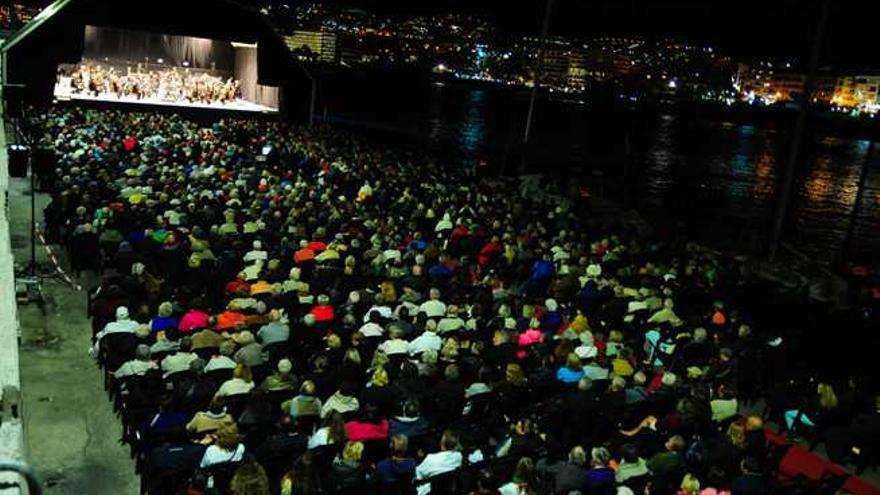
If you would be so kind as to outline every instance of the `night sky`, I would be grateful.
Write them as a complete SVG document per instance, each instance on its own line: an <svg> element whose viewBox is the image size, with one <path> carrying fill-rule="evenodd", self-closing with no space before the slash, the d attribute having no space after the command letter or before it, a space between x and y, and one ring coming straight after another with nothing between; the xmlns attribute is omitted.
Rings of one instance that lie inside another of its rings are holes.
<svg viewBox="0 0 880 495"><path fill-rule="evenodd" d="M555 0L550 34L590 37L609 35L632 35L652 37L676 36L694 43L707 43L722 48L723 53L738 57L792 57L804 62L808 57L821 0ZM872 69L880 71L880 0L831 0L832 6L820 63L850 69ZM505 2L494 0L318 0L326 4L360 8L384 14L428 14L454 12L476 14L488 19L509 34L538 34L546 0L509 0ZM298 5L312 0L237 0L243 3L259 6L269 3ZM16 0L32 4L46 4L47 0Z"/></svg>
<svg viewBox="0 0 880 495"><path fill-rule="evenodd" d="M651 37L678 36L696 43L705 42L721 47L727 54L746 57L774 56L807 59L819 12L820 0L775 0L753 1L697 0L554 0L555 4L551 25L551 34L574 35L589 37L608 35L639 35ZM853 68L880 68L880 1L864 2L857 0L833 0L821 63ZM419 13L464 12L484 16L509 33L539 33L545 0L516 0L503 3L481 0L330 0L325 3L359 7L383 13Z"/></svg>

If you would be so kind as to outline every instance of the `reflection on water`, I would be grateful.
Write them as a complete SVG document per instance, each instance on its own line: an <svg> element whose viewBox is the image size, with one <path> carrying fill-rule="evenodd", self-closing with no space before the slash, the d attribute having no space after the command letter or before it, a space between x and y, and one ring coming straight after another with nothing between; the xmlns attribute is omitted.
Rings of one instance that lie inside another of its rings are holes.
<svg viewBox="0 0 880 495"><path fill-rule="evenodd" d="M775 165L773 154L773 150L767 145L760 151L756 158L755 173L754 179L752 182L752 196L756 201L763 202L769 201L774 193L776 180Z"/></svg>
<svg viewBox="0 0 880 495"><path fill-rule="evenodd" d="M815 157L800 190L799 205L796 217L797 240L802 241L810 248L823 245L834 247L841 246L844 241L846 230L858 193L858 183L862 165L865 161L869 143L865 141L839 139L826 137L815 141ZM874 216L878 213L878 202L866 204L863 201L861 215ZM861 239L857 237L856 241L871 242L871 239Z"/></svg>
<svg viewBox="0 0 880 495"><path fill-rule="evenodd" d="M473 160L477 157L485 139L484 132L486 107L485 102L485 90L473 90L468 93L465 106L464 118L460 126L458 136L458 141L460 149L465 161L464 166L474 166Z"/></svg>
<svg viewBox="0 0 880 495"><path fill-rule="evenodd" d="M750 228L764 237L775 207L777 187L789 143L787 133L748 125L685 122L678 116L662 115L657 120L650 143L643 155L644 168L642 206L665 209L687 224L691 233L708 237L739 238ZM842 248L850 215L857 197L859 176L870 143L862 140L820 137L807 142L798 173L797 191L789 212L792 229L787 238L803 252L826 259L836 257ZM853 246L862 251L880 253L880 244L874 230L880 222L880 174L876 163L871 166L855 226Z"/></svg>
<svg viewBox="0 0 880 495"><path fill-rule="evenodd" d="M568 177L590 177L589 168L602 168L603 176L612 180L622 177L622 163L632 164L627 179L635 195L636 206L644 213L655 218L673 218L700 239L723 247L747 236L752 247L767 239L776 204L776 194L790 143L789 129L783 125L748 125L667 114L630 114L542 100L536 109L532 140L542 159L531 172L564 174ZM334 116L348 122L364 122L366 127L397 132L392 139L419 137L434 152L469 166L484 158L496 169L515 156L510 150L521 137L528 98L520 93L450 84L415 83L390 77L382 81L340 79L338 87L324 85ZM798 165L796 186L784 237L806 253L829 260L839 253L856 198L859 176L869 146L866 141L815 136L807 139ZM854 229L853 247L861 251L880 253L880 153L874 151Z"/></svg>
<svg viewBox="0 0 880 495"><path fill-rule="evenodd" d="M670 115L662 115L654 137L653 144L646 154L647 167L645 174L648 179L646 188L648 192L644 199L649 206L662 206L670 185L669 175L673 159L672 149L673 151L672 128L675 119Z"/></svg>

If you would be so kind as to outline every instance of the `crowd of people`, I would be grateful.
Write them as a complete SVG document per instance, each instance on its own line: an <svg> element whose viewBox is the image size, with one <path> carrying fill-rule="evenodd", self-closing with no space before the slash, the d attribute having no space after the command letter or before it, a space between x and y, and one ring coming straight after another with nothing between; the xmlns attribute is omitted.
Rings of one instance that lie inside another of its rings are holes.
<svg viewBox="0 0 880 495"><path fill-rule="evenodd" d="M584 203L520 196L508 181L478 180L411 152L383 149L336 130L298 128L278 121L222 120L205 127L172 114L95 111L70 106L50 108L33 120L43 144L54 151L57 161L46 218L47 235L67 248L72 269L98 271L102 282L90 305L94 336L92 353L104 370L147 490L151 494L205 493L309 495L335 493L638 494L795 493L790 485L780 489L774 473L779 453L765 442L765 420L772 420L796 434L820 433L842 463L856 446L866 451L877 438L880 402L863 381L792 381L788 339L736 307L742 280L738 261L678 240L647 237L595 221ZM765 402L764 415L741 415L744 406Z"/></svg>
<svg viewBox="0 0 880 495"><path fill-rule="evenodd" d="M236 101L240 96L240 82L230 77L226 78L211 74L206 71L175 67L144 70L127 66L124 71L111 65L88 61L73 66L61 75L70 79L70 94L81 94L98 97L133 98L139 100L150 100L179 103L226 104Z"/></svg>

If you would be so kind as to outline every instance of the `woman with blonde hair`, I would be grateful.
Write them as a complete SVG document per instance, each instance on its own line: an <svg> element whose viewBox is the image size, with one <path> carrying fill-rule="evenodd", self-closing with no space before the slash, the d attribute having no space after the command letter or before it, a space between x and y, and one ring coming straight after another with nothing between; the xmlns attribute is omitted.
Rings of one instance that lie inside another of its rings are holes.
<svg viewBox="0 0 880 495"><path fill-rule="evenodd" d="M784 416L788 430L793 431L803 427L814 428L822 424L827 424L837 411L838 403L838 398L832 386L827 383L821 382L817 385L816 394L812 403L812 407L807 406L810 410L793 409L785 411Z"/></svg>
<svg viewBox="0 0 880 495"><path fill-rule="evenodd" d="M394 411L396 401L395 392L389 387L390 383L390 378L386 368L380 366L374 369L370 375L370 379L365 388L361 390L359 398L362 408L374 407L380 417L389 417Z"/></svg>
<svg viewBox="0 0 880 495"><path fill-rule="evenodd" d="M236 423L232 423L222 426L213 436L213 444L208 446L200 462L200 468L206 468L214 465L242 461L245 451L245 447L240 441L240 436Z"/></svg>
<svg viewBox="0 0 880 495"><path fill-rule="evenodd" d="M521 365L517 363L508 363L505 368L505 375L504 380L499 383L493 388L499 405L504 410L515 410L527 403L530 397L530 390L528 384L528 380Z"/></svg>
<svg viewBox="0 0 880 495"><path fill-rule="evenodd" d="M743 420L732 422L728 427L725 435L730 444L740 450L744 450L748 445L746 435L746 426Z"/></svg>
<svg viewBox="0 0 880 495"><path fill-rule="evenodd" d="M819 409L823 411L829 411L836 408L838 405L838 399L833 387L826 383L819 383L817 387L818 401Z"/></svg>
<svg viewBox="0 0 880 495"><path fill-rule="evenodd" d="M677 495L698 495L700 492L700 482L693 474L687 473L684 477L680 485L680 489L677 493Z"/></svg>
<svg viewBox="0 0 880 495"><path fill-rule="evenodd" d="M340 493L346 490L351 490L362 486L365 482L365 471L361 462L364 449L363 443L348 441L340 454L333 462L331 479L335 486L336 493Z"/></svg>

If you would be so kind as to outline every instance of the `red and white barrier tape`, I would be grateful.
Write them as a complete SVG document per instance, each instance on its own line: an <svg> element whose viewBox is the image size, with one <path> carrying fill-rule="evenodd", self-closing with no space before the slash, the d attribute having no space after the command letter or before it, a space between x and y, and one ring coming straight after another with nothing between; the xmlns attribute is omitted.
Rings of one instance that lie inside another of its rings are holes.
<svg viewBox="0 0 880 495"><path fill-rule="evenodd" d="M76 291L82 291L84 288L71 278L61 267L58 258L47 243L43 234L39 229L35 228L35 232L41 243L48 257L54 266L55 271L62 277L62 279L72 286Z"/></svg>

